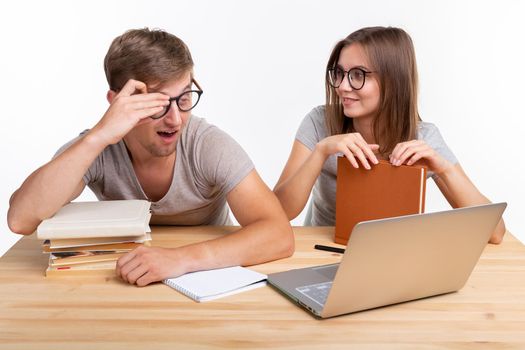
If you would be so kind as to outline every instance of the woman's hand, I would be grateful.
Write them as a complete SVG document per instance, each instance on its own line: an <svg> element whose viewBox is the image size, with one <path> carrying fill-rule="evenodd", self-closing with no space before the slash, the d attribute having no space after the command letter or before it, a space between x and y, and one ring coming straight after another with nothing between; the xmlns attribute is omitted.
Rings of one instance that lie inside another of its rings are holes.
<svg viewBox="0 0 525 350"><path fill-rule="evenodd" d="M412 165L419 161L420 161L429 168L429 170L439 175L440 174L453 167L452 163L451 163L440 155L423 140L410 140L412 141L403 142L396 145L390 156L390 161L392 165L398 166L403 164Z"/></svg>
<svg viewBox="0 0 525 350"><path fill-rule="evenodd" d="M375 144L368 144L359 133L350 133L348 134L336 135L325 138L318 143L316 147L326 158L331 155L338 153L343 153L350 162L354 168L359 168L359 165L356 159L356 157L366 169L371 169L368 159L374 164L379 163L373 151L379 150L379 145Z"/></svg>

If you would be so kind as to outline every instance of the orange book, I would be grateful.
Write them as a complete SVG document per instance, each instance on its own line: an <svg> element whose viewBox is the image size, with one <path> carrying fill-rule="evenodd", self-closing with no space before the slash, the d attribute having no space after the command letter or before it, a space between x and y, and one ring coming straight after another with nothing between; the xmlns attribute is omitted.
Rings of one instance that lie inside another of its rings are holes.
<svg viewBox="0 0 525 350"><path fill-rule="evenodd" d="M92 252L84 252L70 253L74 255L62 257L52 254L49 262L49 266L68 266L72 265L81 264L95 263L109 261L116 261L127 252L97 251Z"/></svg>
<svg viewBox="0 0 525 350"><path fill-rule="evenodd" d="M95 277L114 277L115 275L116 261L104 261L100 262L91 263L83 264L76 264L64 266L49 266L45 272L46 277L65 276L72 276Z"/></svg>
<svg viewBox="0 0 525 350"><path fill-rule="evenodd" d="M346 244L355 225L362 221L372 220L420 213L424 212L426 180L426 166L392 166L389 162L381 160L377 165L371 164L372 170L367 170L362 167L355 169L345 157L339 157L337 172L335 237L335 243Z"/></svg>

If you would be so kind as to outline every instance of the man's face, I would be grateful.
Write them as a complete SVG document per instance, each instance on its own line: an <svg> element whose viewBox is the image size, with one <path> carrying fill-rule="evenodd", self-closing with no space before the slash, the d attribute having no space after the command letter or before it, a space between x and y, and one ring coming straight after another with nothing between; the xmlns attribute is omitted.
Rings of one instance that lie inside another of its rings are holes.
<svg viewBox="0 0 525 350"><path fill-rule="evenodd" d="M170 108L162 118L156 119L149 119L146 123L138 125L127 134L125 138L126 142L138 143L139 147L154 157L165 157L174 153L180 134L190 115L191 111L184 112L180 111L175 101L173 101ZM148 92L159 92L174 97L181 95L183 92L191 89L192 85L191 73L189 71L183 78L148 90Z"/></svg>

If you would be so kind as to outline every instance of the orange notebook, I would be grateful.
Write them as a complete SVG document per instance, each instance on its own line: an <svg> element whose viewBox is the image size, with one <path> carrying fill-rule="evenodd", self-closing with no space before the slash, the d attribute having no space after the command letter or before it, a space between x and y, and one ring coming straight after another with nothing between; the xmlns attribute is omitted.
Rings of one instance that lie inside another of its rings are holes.
<svg viewBox="0 0 525 350"><path fill-rule="evenodd" d="M336 203L335 243L346 244L355 225L363 221L420 213L424 213L426 179L426 166L392 166L388 161L381 161L376 165L371 164L372 170L367 170L362 167L355 169L345 157L338 157Z"/></svg>

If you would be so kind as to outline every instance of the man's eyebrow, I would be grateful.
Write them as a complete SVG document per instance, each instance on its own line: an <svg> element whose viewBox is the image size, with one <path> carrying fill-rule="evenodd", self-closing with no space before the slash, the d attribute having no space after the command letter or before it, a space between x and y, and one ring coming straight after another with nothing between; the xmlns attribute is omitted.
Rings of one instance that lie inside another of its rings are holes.
<svg viewBox="0 0 525 350"><path fill-rule="evenodd" d="M185 86L180 94L181 94L191 89L193 82L190 82ZM162 93L166 95L169 95L166 91L153 89L150 89L149 92L155 92Z"/></svg>

